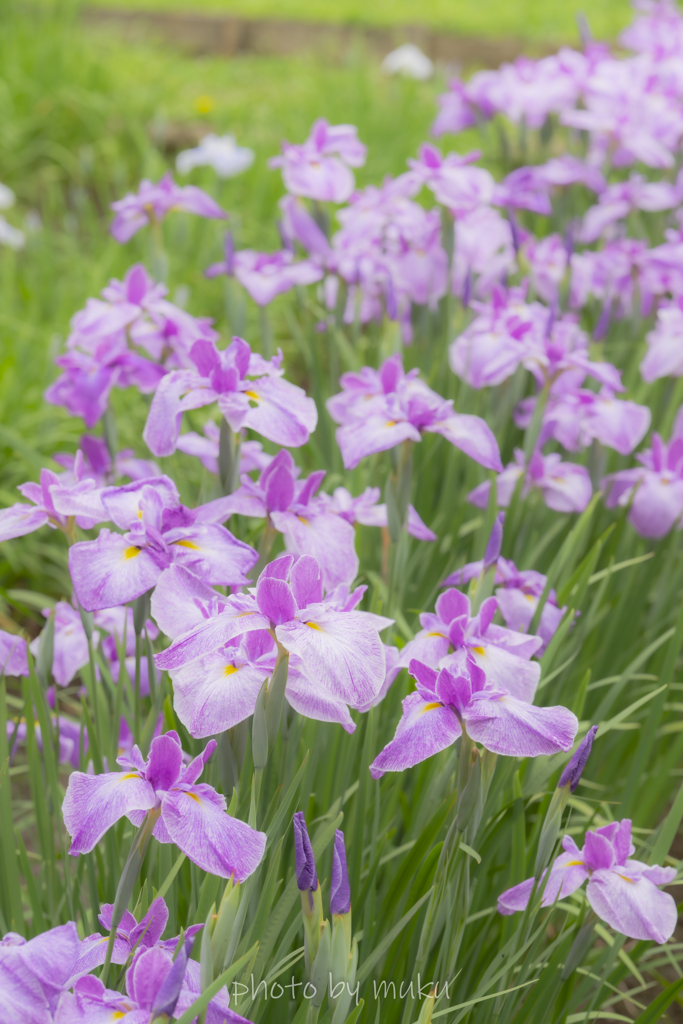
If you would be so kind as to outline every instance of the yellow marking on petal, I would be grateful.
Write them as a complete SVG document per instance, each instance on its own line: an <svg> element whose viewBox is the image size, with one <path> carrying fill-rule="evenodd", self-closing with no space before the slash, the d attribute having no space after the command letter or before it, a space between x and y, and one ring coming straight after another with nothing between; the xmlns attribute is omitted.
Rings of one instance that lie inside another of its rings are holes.
<svg viewBox="0 0 683 1024"><path fill-rule="evenodd" d="M233 665L230 664L225 666L223 673L226 677L237 672L239 670Z"/></svg>
<svg viewBox="0 0 683 1024"><path fill-rule="evenodd" d="M195 550L200 550L199 546L193 542L188 540L182 540L174 542L176 546L181 546Z"/></svg>
<svg viewBox="0 0 683 1024"><path fill-rule="evenodd" d="M118 1020L122 1018L126 1015L123 1011L115 1011L112 1016L112 1020ZM105 940L108 941L108 938Z"/></svg>
<svg viewBox="0 0 683 1024"><path fill-rule="evenodd" d="M249 611L241 613L235 616L236 618L245 617L251 615L257 614L257 612L253 611Z"/></svg>
<svg viewBox="0 0 683 1024"><path fill-rule="evenodd" d="M579 860L575 861L569 862L565 865L565 867L574 866L585 866L584 862Z"/></svg>
<svg viewBox="0 0 683 1024"><path fill-rule="evenodd" d="M143 513L142 509L138 509L137 516L141 521L143 518Z"/></svg>
<svg viewBox="0 0 683 1024"><path fill-rule="evenodd" d="M244 392L248 397L253 399L254 400L259 401L260 397L258 393L252 390L248 390Z"/></svg>
<svg viewBox="0 0 683 1024"><path fill-rule="evenodd" d="M187 791L185 791L186 795L196 801L197 803L201 805L201 799L195 794L191 792Z"/></svg>
<svg viewBox="0 0 683 1024"><path fill-rule="evenodd" d="M534 599L535 599L533 595L528 594L524 594L525 598L530 602L533 603Z"/></svg>
<svg viewBox="0 0 683 1024"><path fill-rule="evenodd" d="M309 521L304 517L297 515L297 519L305 525L310 525Z"/></svg>
<svg viewBox="0 0 683 1024"><path fill-rule="evenodd" d="M617 872L622 879L630 884L634 884L633 880Z"/></svg>
<svg viewBox="0 0 683 1024"><path fill-rule="evenodd" d="M321 627L315 623L313 622L308 622L304 624L306 625L310 628L321 632L323 631Z"/></svg>
<svg viewBox="0 0 683 1024"><path fill-rule="evenodd" d="M397 425L397 421L388 421L385 423L385 427L390 428L396 425Z"/></svg>
<svg viewBox="0 0 683 1024"><path fill-rule="evenodd" d="M432 702L425 705L425 707L421 710L420 714L424 713L431 710L443 707L443 705L439 702Z"/></svg>
<svg viewBox="0 0 683 1024"><path fill-rule="evenodd" d="M472 648L473 651L481 656L485 656L485 648L481 646L476 647Z"/></svg>
<svg viewBox="0 0 683 1024"><path fill-rule="evenodd" d="M121 777L119 781L121 782L130 779L135 778L139 778L139 775L136 773L127 773Z"/></svg>
<svg viewBox="0 0 683 1024"><path fill-rule="evenodd" d="M124 559L128 560L138 556L141 549L134 546L130 546L125 549L124 554Z"/></svg>
<svg viewBox="0 0 683 1024"><path fill-rule="evenodd" d="M427 633L427 637L438 637L445 638L445 634L441 633L437 631L434 631Z"/></svg>

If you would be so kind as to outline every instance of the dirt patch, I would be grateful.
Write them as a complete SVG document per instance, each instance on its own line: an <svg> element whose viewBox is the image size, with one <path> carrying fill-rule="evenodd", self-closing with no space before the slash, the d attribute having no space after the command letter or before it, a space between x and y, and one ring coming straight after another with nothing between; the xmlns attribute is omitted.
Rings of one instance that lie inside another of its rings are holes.
<svg viewBox="0 0 683 1024"><path fill-rule="evenodd" d="M535 56L551 52L553 48L516 39L493 39L460 35L435 30L417 25L407 25L388 28L368 28L284 20L258 19L173 12L141 11L85 7L82 16L88 26L117 30L130 42L156 40L196 56L212 54L230 56L245 54L268 56L287 56L299 53L313 52L326 58L341 61L362 47L381 58L402 43L413 42L434 61L466 67L476 66L495 67L524 53Z"/></svg>

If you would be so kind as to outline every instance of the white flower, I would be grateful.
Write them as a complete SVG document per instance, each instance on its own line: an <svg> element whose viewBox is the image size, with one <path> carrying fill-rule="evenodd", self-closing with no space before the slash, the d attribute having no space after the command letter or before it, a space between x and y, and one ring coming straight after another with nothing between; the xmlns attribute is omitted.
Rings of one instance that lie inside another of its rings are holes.
<svg viewBox="0 0 683 1024"><path fill-rule="evenodd" d="M1 183L0 184L0 210L8 209L15 204L15 194L9 187Z"/></svg>
<svg viewBox="0 0 683 1024"><path fill-rule="evenodd" d="M4 217L0 217L0 245L5 245L16 250L23 248L25 241L25 233L19 229L14 227L6 221Z"/></svg>
<svg viewBox="0 0 683 1024"><path fill-rule="evenodd" d="M406 43L388 54L382 62L382 69L389 74L402 73L418 80L426 80L433 76L434 70L433 62L415 45L411 43Z"/></svg>
<svg viewBox="0 0 683 1024"><path fill-rule="evenodd" d="M220 136L209 134L202 138L197 148L181 151L176 157L176 167L179 174L188 174L193 168L201 166L211 166L220 178L232 177L244 172L251 166L254 160L254 153L251 149L238 146L234 136L230 135Z"/></svg>

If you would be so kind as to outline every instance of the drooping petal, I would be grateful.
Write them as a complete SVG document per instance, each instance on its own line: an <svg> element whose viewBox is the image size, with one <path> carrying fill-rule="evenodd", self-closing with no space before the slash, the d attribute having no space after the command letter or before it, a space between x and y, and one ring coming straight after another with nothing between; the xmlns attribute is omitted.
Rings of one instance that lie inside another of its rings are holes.
<svg viewBox="0 0 683 1024"><path fill-rule="evenodd" d="M295 514L291 512L272 512L271 517L274 527L284 534L286 549L297 555L312 555L318 563L323 574L323 587L328 592L341 583L350 584L357 576L359 563L355 548L355 531L353 526L335 513L309 514L302 510Z"/></svg>
<svg viewBox="0 0 683 1024"><path fill-rule="evenodd" d="M162 632L172 639L207 621L202 609L218 604L219 610L221 606L221 596L206 583L186 568L178 564L174 564L161 573L151 598L151 614Z"/></svg>
<svg viewBox="0 0 683 1024"><path fill-rule="evenodd" d="M245 414L241 408L234 424L231 420L233 404L238 397L236 393L228 393L219 397L219 406L233 429L239 429L243 426L248 427L277 444L287 447L299 447L306 443L317 425L317 410L314 400L306 395L303 389L281 378L270 376L264 376L255 381L239 398L245 395L249 399Z"/></svg>
<svg viewBox="0 0 683 1024"><path fill-rule="evenodd" d="M79 952L79 956L74 969L74 975L89 973L104 963L109 936L98 933L94 933L81 941ZM125 964L129 959L131 952L131 944L128 939L117 936L115 940L111 960L115 964Z"/></svg>
<svg viewBox="0 0 683 1024"><path fill-rule="evenodd" d="M234 874L236 882L242 882L256 870L263 856L266 842L266 835L251 828L246 823L227 814L225 799L210 786L200 783L187 789L174 789L163 797L161 817L172 840L191 860L204 870L227 879Z"/></svg>
<svg viewBox="0 0 683 1024"><path fill-rule="evenodd" d="M440 434L474 460L488 469L499 472L503 470L498 444L490 428L483 419L477 416L453 413L450 416L425 428L428 432L435 432Z"/></svg>
<svg viewBox="0 0 683 1024"><path fill-rule="evenodd" d="M69 567L75 591L81 606L88 612L109 608L129 602L153 587L156 583L161 569L147 551L132 545L121 535L103 528L96 541L77 542L69 549Z"/></svg>
<svg viewBox="0 0 683 1024"><path fill-rule="evenodd" d="M562 706L539 708L518 699L510 694L499 691L485 691L474 695L463 715L470 737L494 753L517 757L531 757L556 753L571 749L578 727L578 720L574 714Z"/></svg>
<svg viewBox="0 0 683 1024"><path fill-rule="evenodd" d="M217 614L177 637L169 648L155 656L155 664L162 669L170 669L179 668L196 658L209 654L221 648L232 639L248 631L270 629L270 621L268 617L260 613L252 598L230 598L230 605Z"/></svg>
<svg viewBox="0 0 683 1024"><path fill-rule="evenodd" d="M403 716L398 726L394 737L376 758L370 768L373 778L379 778L387 771L402 771L447 748L462 734L461 726L454 711L435 702L429 703L423 700L419 693L412 693L403 700Z"/></svg>
<svg viewBox="0 0 683 1024"><path fill-rule="evenodd" d="M355 731L356 725L349 711L348 705L341 700L332 696L328 691L318 685L301 670L294 669L290 663L285 694L288 702L293 709L305 717L319 721L339 723L350 735Z"/></svg>
<svg viewBox="0 0 683 1024"><path fill-rule="evenodd" d="M533 700L541 675L541 667L539 663L525 660L505 648L490 643L483 646L478 646L468 649L478 666L485 672L488 684L493 687L507 690L516 698L529 702Z"/></svg>
<svg viewBox="0 0 683 1024"><path fill-rule="evenodd" d="M646 940L650 939L663 944L672 936L677 923L677 911L675 899L668 893L662 891L649 879L625 865L610 870L602 869L594 872L590 879L586 894L589 903L598 916L617 931L633 939Z"/></svg>
<svg viewBox="0 0 683 1024"><path fill-rule="evenodd" d="M195 661L173 673L174 709L180 720L195 739L220 733L233 727L253 714L259 692L269 671L269 667L236 663L236 648L228 648Z"/></svg>
<svg viewBox="0 0 683 1024"><path fill-rule="evenodd" d="M37 530L49 522L49 514L43 509L31 504L18 503L0 510L0 542L29 534Z"/></svg>
<svg viewBox="0 0 683 1024"><path fill-rule="evenodd" d="M246 585L249 581L246 573L258 562L258 553L246 543L237 540L224 526L208 523L170 530L163 537L172 546L176 563L184 566L198 576L213 585Z"/></svg>
<svg viewBox="0 0 683 1024"><path fill-rule="evenodd" d="M307 675L344 702L356 706L374 699L384 682L386 669L384 647L375 628L358 612L336 612L328 610L322 605L313 605L300 615L300 621L286 622L276 627L276 636L286 649L300 657Z"/></svg>
<svg viewBox="0 0 683 1024"><path fill-rule="evenodd" d="M109 828L124 815L136 810L145 811L154 807L155 799L153 787L136 773L115 772L98 775L90 775L80 772L74 772L70 775L66 793L62 806L65 827L73 840L69 852L74 855L91 851Z"/></svg>
<svg viewBox="0 0 683 1024"><path fill-rule="evenodd" d="M417 442L421 440L420 431L407 420L392 421L387 414L374 414L362 419L354 420L336 430L336 439L342 454L345 469L354 469L364 457L379 452L388 450L407 440Z"/></svg>
<svg viewBox="0 0 683 1024"><path fill-rule="evenodd" d="M564 852L557 857L550 870L550 874L543 892L542 907L552 906L558 898L563 899L575 892L589 876L578 849ZM504 892L498 899L498 911L505 916L526 908L535 881L532 877ZM547 872L543 873L544 880Z"/></svg>
<svg viewBox="0 0 683 1024"><path fill-rule="evenodd" d="M171 455L175 449L180 432L183 411L211 404L217 396L213 389L207 386L207 382L195 372L186 370L178 370L167 374L162 378L155 392L143 433L143 439L152 453L157 456Z"/></svg>

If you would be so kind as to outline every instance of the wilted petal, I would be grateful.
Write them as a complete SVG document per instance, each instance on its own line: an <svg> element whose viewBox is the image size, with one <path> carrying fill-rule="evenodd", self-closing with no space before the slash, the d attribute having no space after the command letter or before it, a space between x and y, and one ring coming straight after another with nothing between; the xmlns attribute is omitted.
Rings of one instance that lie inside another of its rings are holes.
<svg viewBox="0 0 683 1024"><path fill-rule="evenodd" d="M236 882L243 882L259 865L265 849L266 835L251 828L246 823L227 814L225 809L226 801L211 786L201 784L185 789L174 789L162 799L162 819L173 842L196 864L207 872L226 878L234 874Z"/></svg>
<svg viewBox="0 0 683 1024"><path fill-rule="evenodd" d="M116 772L99 775L90 775L80 772L74 772L70 775L62 810L65 826L73 841L69 851L72 855L89 852L116 821L135 810L145 811L154 807L155 799L153 787L136 773Z"/></svg>
<svg viewBox="0 0 683 1024"><path fill-rule="evenodd" d="M508 693L484 691L475 695L463 714L470 737L494 753L516 757L531 757L551 754L571 749L578 727L578 720L574 714L562 706L539 708L520 700Z"/></svg>
<svg viewBox="0 0 683 1024"><path fill-rule="evenodd" d="M586 894L589 903L598 916L617 931L633 939L652 940L660 944L666 942L672 935L677 923L677 911L675 899L668 893L662 891L638 870L634 870L628 865L617 866L610 870L602 869L594 872L590 879Z"/></svg>
<svg viewBox="0 0 683 1024"><path fill-rule="evenodd" d="M394 737L378 756L370 767L373 778L378 778L388 771L402 771L447 748L462 734L461 726L454 711L436 702L430 703L423 700L419 693L412 693L403 700L403 716L398 726Z"/></svg>
<svg viewBox="0 0 683 1024"><path fill-rule="evenodd" d="M351 705L361 705L373 699L380 690L385 678L385 658L384 647L375 628L358 612L331 612L320 606L312 606L296 621L286 622L276 627L277 638L286 649L300 657L306 674L334 696Z"/></svg>
<svg viewBox="0 0 683 1024"><path fill-rule="evenodd" d="M155 586L161 570L146 550L133 546L122 535L103 529L96 540L76 543L69 549L69 567L75 591L81 606L87 611L95 611L127 603Z"/></svg>

